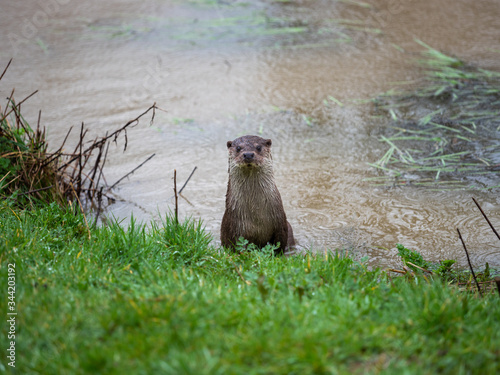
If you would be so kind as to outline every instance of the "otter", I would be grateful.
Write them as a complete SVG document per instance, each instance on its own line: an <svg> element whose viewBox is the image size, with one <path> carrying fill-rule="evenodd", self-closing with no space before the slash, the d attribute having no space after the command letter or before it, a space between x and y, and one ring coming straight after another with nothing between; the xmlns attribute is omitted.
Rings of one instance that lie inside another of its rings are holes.
<svg viewBox="0 0 500 375"><path fill-rule="evenodd" d="M247 135L227 142L229 161L228 171L229 175L226 197L226 204L221 226L221 241L223 246L234 251L237 240L242 237L261 248L269 244L280 245L275 254L282 254L291 247L295 245L292 229L288 221L283 207L282 200L274 179L273 164L271 153L272 139L264 139L258 136Z"/></svg>

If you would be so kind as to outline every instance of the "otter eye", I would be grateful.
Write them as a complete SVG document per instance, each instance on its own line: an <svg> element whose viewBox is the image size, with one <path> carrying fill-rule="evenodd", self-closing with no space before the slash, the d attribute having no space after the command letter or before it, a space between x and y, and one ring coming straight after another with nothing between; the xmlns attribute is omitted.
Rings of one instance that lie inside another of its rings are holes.
<svg viewBox="0 0 500 375"><path fill-rule="evenodd" d="M262 149L263 148L259 145L257 146L256 147L257 151L259 151L259 153Z"/></svg>
<svg viewBox="0 0 500 375"><path fill-rule="evenodd" d="M240 153L239 152L241 151L241 147L239 146L236 147L236 152Z"/></svg>

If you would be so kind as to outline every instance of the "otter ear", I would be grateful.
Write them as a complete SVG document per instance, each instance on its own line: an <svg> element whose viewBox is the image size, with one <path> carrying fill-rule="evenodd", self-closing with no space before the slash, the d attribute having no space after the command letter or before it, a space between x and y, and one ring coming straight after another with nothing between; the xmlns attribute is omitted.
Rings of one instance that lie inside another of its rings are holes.
<svg viewBox="0 0 500 375"><path fill-rule="evenodd" d="M227 144L227 148L230 148L232 145L232 141L228 141Z"/></svg>
<svg viewBox="0 0 500 375"><path fill-rule="evenodd" d="M269 139L265 140L265 142L266 146L270 147L272 144L272 140L270 139Z"/></svg>

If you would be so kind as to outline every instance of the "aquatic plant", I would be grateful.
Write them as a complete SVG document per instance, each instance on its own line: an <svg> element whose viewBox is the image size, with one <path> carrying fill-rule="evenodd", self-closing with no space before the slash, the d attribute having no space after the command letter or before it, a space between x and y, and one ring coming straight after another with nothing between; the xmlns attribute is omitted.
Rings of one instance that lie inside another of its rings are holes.
<svg viewBox="0 0 500 375"><path fill-rule="evenodd" d="M387 183L387 174L398 184L412 183L421 185L441 183L450 188L459 186L492 188L499 187L498 180L500 170L500 73L474 67L456 58L448 56L420 42L426 48L419 61L426 71L424 82L416 88L400 92L391 91L374 100L375 108L386 113L390 119L390 127L379 139L388 146L386 153L377 161L370 165L386 173L382 178L383 183ZM474 176L474 184L462 179Z"/></svg>

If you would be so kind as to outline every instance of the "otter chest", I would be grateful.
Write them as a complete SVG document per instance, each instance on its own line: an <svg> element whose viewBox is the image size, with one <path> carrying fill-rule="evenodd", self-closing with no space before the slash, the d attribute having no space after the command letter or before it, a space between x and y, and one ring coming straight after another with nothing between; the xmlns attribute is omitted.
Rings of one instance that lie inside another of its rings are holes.
<svg viewBox="0 0 500 375"><path fill-rule="evenodd" d="M260 246L264 246L272 239L276 229L276 225L280 220L280 213L282 209L281 198L273 181L272 183L262 184L262 181L254 181L251 179L236 187L237 194L235 194L231 206L234 216L238 218L236 225L237 236L246 238L247 240Z"/></svg>

